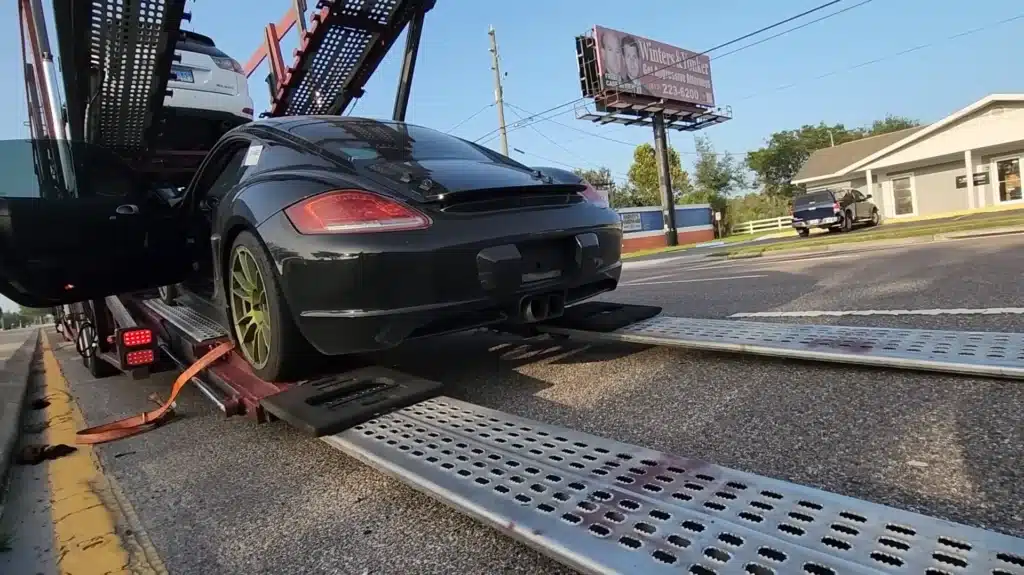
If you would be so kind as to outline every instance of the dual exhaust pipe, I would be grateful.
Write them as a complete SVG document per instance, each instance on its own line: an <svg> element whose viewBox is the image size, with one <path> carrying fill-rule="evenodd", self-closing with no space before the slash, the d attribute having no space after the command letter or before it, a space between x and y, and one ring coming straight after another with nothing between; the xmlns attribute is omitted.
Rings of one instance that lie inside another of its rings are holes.
<svg viewBox="0 0 1024 575"><path fill-rule="evenodd" d="M518 318L521 323L534 323L556 318L563 314L565 307L565 296L562 294L544 294L535 296L528 296L521 299L518 308Z"/></svg>

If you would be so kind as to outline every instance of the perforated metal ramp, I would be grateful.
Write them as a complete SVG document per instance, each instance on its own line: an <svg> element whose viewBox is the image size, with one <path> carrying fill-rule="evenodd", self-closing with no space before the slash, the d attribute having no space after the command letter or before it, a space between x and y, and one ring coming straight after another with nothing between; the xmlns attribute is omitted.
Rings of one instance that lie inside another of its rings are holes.
<svg viewBox="0 0 1024 575"><path fill-rule="evenodd" d="M85 140L115 151L129 154L146 150L157 129L156 122L166 96L166 88L186 0L61 0L53 5L71 128L73 139ZM93 91L93 82L97 82L98 90Z"/></svg>
<svg viewBox="0 0 1024 575"><path fill-rule="evenodd" d="M618 341L657 345L854 364L1012 378L1024 378L1024 334L1010 333L854 327L685 318L662 315L605 333L559 326L540 326L541 331L590 340Z"/></svg>
<svg viewBox="0 0 1024 575"><path fill-rule="evenodd" d="M323 440L340 450L541 551L560 562L587 573L657 574L662 573L724 574L729 573L776 574L903 573L942 575L977 573L1024 575L1024 540L884 506L539 423L442 396L397 411Z"/></svg>
<svg viewBox="0 0 1024 575"><path fill-rule="evenodd" d="M294 62L287 70L281 87L271 106L270 116L286 116L327 114L340 114L354 98L359 96L364 86L403 29L419 8L434 2L423 0L322 0L317 4L322 8L311 20L307 32L302 35L299 48L295 50Z"/></svg>
<svg viewBox="0 0 1024 575"><path fill-rule="evenodd" d="M184 305L169 305L159 299L148 299L142 303L158 314L187 335L196 342L204 342L225 337L229 334L223 327L213 320Z"/></svg>

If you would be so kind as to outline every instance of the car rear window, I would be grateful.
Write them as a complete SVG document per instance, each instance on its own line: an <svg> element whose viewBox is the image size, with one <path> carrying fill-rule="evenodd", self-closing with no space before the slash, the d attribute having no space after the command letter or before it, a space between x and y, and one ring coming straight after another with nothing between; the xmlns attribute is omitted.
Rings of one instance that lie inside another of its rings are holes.
<svg viewBox="0 0 1024 575"><path fill-rule="evenodd" d="M806 207L813 203L816 204L833 203L834 201L831 191L821 191L813 192L794 198L794 209L798 210Z"/></svg>
<svg viewBox="0 0 1024 575"><path fill-rule="evenodd" d="M198 53L220 58L229 58L226 54L217 48L213 40L206 36L185 31L182 39L177 42L176 49L189 52Z"/></svg>
<svg viewBox="0 0 1024 575"><path fill-rule="evenodd" d="M432 129L406 124L366 119L343 119L319 123L303 136L333 153L338 154L353 162L369 162L386 161L399 162L454 159L484 161L496 161L521 166L516 162L487 149Z"/></svg>

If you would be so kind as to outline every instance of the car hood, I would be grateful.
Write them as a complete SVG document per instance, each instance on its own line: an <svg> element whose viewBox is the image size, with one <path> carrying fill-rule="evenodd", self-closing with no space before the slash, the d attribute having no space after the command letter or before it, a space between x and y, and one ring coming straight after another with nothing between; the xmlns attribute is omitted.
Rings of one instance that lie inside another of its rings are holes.
<svg viewBox="0 0 1024 575"><path fill-rule="evenodd" d="M556 187L564 189L565 185L554 184L551 179L529 169L485 161L457 159L440 159L411 162L375 161L359 166L376 180L405 195L421 201L434 201L450 195L511 188L525 191L545 191Z"/></svg>

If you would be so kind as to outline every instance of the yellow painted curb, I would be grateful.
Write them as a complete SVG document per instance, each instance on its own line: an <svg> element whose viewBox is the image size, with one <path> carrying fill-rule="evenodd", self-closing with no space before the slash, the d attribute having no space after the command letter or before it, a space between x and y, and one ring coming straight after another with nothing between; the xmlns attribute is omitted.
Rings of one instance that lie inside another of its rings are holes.
<svg viewBox="0 0 1024 575"><path fill-rule="evenodd" d="M75 445L76 430L85 427L83 417L74 403L66 380L44 331L42 345L42 355L46 397L50 403L46 408L47 428L47 444L52 445L64 444L78 447L75 452L46 463L50 488L51 510L59 573L69 575L92 575L126 573L141 575L165 575L167 571L139 525L138 521L116 483L105 476L93 447L88 445Z"/></svg>

